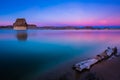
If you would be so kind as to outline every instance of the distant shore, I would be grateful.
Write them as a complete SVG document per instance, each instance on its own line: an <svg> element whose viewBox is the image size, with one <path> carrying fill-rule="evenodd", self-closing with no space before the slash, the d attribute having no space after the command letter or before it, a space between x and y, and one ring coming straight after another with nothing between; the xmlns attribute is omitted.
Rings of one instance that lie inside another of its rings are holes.
<svg viewBox="0 0 120 80"><path fill-rule="evenodd" d="M32 27L30 26L29 28L29 25L27 29L30 30L28 29L39 30L119 30L120 28L118 27L113 28L105 27L99 28L101 27L85 27L87 26L83 27L79 27L69 26L57 27L53 26L52 28L52 26L48 27L50 26L45 27L47 26L43 27ZM13 29L13 26L0 26L0 29Z"/></svg>

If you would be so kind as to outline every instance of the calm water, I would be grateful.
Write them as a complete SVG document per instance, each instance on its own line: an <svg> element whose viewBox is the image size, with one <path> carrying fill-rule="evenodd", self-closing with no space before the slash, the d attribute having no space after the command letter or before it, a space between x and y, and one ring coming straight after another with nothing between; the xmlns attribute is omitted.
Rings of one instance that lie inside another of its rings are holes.
<svg viewBox="0 0 120 80"><path fill-rule="evenodd" d="M45 74L48 71L52 70L57 67L63 64L64 63L68 63L75 60L79 58L80 60L91 57L97 54L105 49L106 47L111 46L111 47L118 46L120 43L120 35L119 37L120 31L118 30L99 30L101 31L96 30L92 31L93 30L76 30L78 31L72 30L33 30L23 31L5 30L0 30L0 72L2 76L1 78L4 78L4 80L33 80L38 76Z"/></svg>

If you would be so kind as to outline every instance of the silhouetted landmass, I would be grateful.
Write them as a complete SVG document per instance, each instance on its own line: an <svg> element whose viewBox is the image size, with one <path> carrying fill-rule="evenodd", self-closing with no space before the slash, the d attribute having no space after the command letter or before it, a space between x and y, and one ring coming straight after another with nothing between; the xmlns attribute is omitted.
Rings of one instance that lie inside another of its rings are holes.
<svg viewBox="0 0 120 80"><path fill-rule="evenodd" d="M54 26L45 26L39 27L34 24L29 24L27 23L25 18L17 18L15 22L14 24L13 22L13 25L4 26L0 26L0 29L8 29L21 30L32 29L36 29L45 30L43 29L48 30L46 29L50 30L48 29L53 30L82 30L86 29L91 30L98 30L109 29L107 30L112 29L120 29L120 26L113 27L107 26L100 27L100 26L95 27L93 26L81 26L83 27L77 26L60 26L62 27Z"/></svg>
<svg viewBox="0 0 120 80"><path fill-rule="evenodd" d="M61 27L49 26L45 26L43 27L38 27L35 29L46 29L50 30L48 29L53 30L87 30L85 29L90 30L103 30L116 29L120 29L120 27L114 28L104 27L100 28L102 27L98 27L86 26L82 27L74 26L65 26Z"/></svg>
<svg viewBox="0 0 120 80"><path fill-rule="evenodd" d="M28 24L28 29L37 29L37 26L34 24Z"/></svg>
<svg viewBox="0 0 120 80"><path fill-rule="evenodd" d="M99 27L85 26L81 27L77 26L64 26L60 27L52 26L45 26L39 27L34 24L27 24L27 29L31 29L40 30L87 30L85 29L90 30L112 30L110 29L115 30L120 29L119 25L118 27L109 27L105 26L103 27ZM11 25L6 25L8 26L0 26L0 29L11 29L15 28Z"/></svg>
<svg viewBox="0 0 120 80"><path fill-rule="evenodd" d="M13 29L13 26L12 25L9 25L5 26L0 26L0 29Z"/></svg>
<svg viewBox="0 0 120 80"><path fill-rule="evenodd" d="M103 27L99 26L95 26L97 27L91 26L60 26L62 27L54 26L45 26L39 27L34 24L27 24L26 19L24 18L17 18L14 24L13 22L13 25L1 26L0 25L0 29L8 29L21 30L33 29L40 30L85 30L83 29L87 30L85 29L90 30L102 30L106 29L104 30L115 29L120 29L120 26L113 26L115 27L107 26L101 26Z"/></svg>
<svg viewBox="0 0 120 80"><path fill-rule="evenodd" d="M112 30L110 29L115 30L120 29L119 25L118 27L107 27L109 26L105 27L107 26L103 27L99 27L87 26L80 27L78 26L63 26L59 27L55 26L45 26L39 27L34 24L27 24L27 29L31 29L40 30L87 30L85 29L90 30ZM13 29L13 26L11 25L7 25L9 26L0 26L0 29Z"/></svg>

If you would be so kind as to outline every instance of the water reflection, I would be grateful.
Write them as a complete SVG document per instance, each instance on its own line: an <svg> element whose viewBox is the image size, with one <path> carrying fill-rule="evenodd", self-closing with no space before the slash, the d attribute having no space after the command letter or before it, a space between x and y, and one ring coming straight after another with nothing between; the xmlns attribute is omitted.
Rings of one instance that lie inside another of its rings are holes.
<svg viewBox="0 0 120 80"><path fill-rule="evenodd" d="M28 36L27 33L27 31L17 31L17 32L16 36L19 41L26 41Z"/></svg>
<svg viewBox="0 0 120 80"><path fill-rule="evenodd" d="M4 78L9 78L6 80L30 80L35 77L36 79L36 75L40 76L39 80L51 80L47 78L53 78L53 75L56 79L56 76L60 77L59 80L81 80L81 74L79 74L76 72L75 74L71 73L66 73L67 71L67 69L71 68L71 65L79 61L95 55L96 54L97 54L103 50L107 47L112 45L115 46L119 46L120 40L120 36L119 38L120 31L110 30L112 31L105 30L95 31L91 30L82 31L84 30L73 31L75 30L69 31L65 30L61 31L45 30L30 30L24 31L6 30L1 30L0 33L0 44L3 46L0 46L0 58L2 62L1 67L2 72L1 73L5 76L7 76ZM18 41L27 41L22 43L17 41L16 41L16 37ZM54 70L54 68L59 67L59 66L61 67L57 70ZM60 64L64 64L65 62L65 66ZM47 73L47 71L51 73L52 74ZM53 80L57 80L55 79L50 79ZM16 79L15 77L14 75L16 75ZM93 77L95 76L93 75L92 75ZM2 79L0 79L0 80L4 80ZM71 61L70 63L68 62ZM60 73L55 73L58 72ZM90 75L92 74L87 74ZM82 77L85 78L87 77ZM7 70L6 68L7 66Z"/></svg>

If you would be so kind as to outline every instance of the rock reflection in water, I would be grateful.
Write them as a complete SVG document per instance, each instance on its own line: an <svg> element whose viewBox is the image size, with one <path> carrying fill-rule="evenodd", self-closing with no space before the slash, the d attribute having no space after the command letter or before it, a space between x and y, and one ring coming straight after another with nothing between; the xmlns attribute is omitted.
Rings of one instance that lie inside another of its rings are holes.
<svg viewBox="0 0 120 80"><path fill-rule="evenodd" d="M19 41L26 41L28 36L27 33L27 31L17 31L17 32L16 36Z"/></svg>

